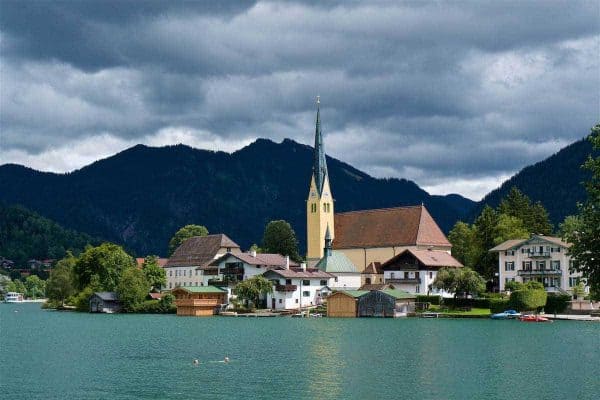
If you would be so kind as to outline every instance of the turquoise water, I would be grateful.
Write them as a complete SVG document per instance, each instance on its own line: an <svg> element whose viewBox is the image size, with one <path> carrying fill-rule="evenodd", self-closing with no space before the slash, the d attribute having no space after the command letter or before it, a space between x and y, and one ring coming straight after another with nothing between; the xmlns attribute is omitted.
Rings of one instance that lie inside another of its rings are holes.
<svg viewBox="0 0 600 400"><path fill-rule="evenodd" d="M1 341L0 398L11 399L369 399L598 399L600 384L597 372L600 365L600 323L558 322L550 324L528 324L515 321L421 319L376 319L208 318L177 317L170 315L105 315L44 311L36 304L0 304L0 329ZM232 360L228 365L220 362L226 355ZM200 366L191 365L194 358L200 359Z"/></svg>

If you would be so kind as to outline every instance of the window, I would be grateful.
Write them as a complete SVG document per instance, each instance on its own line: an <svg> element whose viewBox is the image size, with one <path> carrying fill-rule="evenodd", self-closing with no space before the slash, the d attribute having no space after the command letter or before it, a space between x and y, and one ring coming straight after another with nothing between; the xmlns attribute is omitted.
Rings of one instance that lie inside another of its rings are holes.
<svg viewBox="0 0 600 400"><path fill-rule="evenodd" d="M546 265L545 261L538 261L537 264L537 269L540 270L545 270L546 266Z"/></svg>
<svg viewBox="0 0 600 400"><path fill-rule="evenodd" d="M311 213L316 213L317 209L317 204L315 203L311 203Z"/></svg>
<svg viewBox="0 0 600 400"><path fill-rule="evenodd" d="M577 277L569 277L569 286L572 287L577 286L577 285L579 282L579 278Z"/></svg>
<svg viewBox="0 0 600 400"><path fill-rule="evenodd" d="M229 246L226 250L227 253L231 253L231 249Z"/></svg>
<svg viewBox="0 0 600 400"><path fill-rule="evenodd" d="M334 282L338 282L338 277L336 277L338 276L334 277Z"/></svg>
<svg viewBox="0 0 600 400"><path fill-rule="evenodd" d="M432 279L433 278L433 274L430 270L429 274L429 278Z"/></svg>
<svg viewBox="0 0 600 400"><path fill-rule="evenodd" d="M505 262L505 271L514 271L515 269L514 262L512 261L510 262Z"/></svg>
<svg viewBox="0 0 600 400"><path fill-rule="evenodd" d="M198 282L195 282L195 286L198 286Z"/></svg>
<svg viewBox="0 0 600 400"><path fill-rule="evenodd" d="M299 302L298 299L295 299L295 303L298 303Z"/></svg>
<svg viewBox="0 0 600 400"><path fill-rule="evenodd" d="M506 251L505 252L505 256L513 256L515 255L515 251L513 250L508 250Z"/></svg>
<svg viewBox="0 0 600 400"><path fill-rule="evenodd" d="M523 270L528 270L530 271L532 267L532 262L530 261L524 261L522 262Z"/></svg>
<svg viewBox="0 0 600 400"><path fill-rule="evenodd" d="M310 292L308 291L303 291L302 295L304 296L302 297L308 297L310 296Z"/></svg>
<svg viewBox="0 0 600 400"><path fill-rule="evenodd" d="M505 283L512 282L510 281L515 281L515 278L513 277L506 277L505 279Z"/></svg>
<svg viewBox="0 0 600 400"><path fill-rule="evenodd" d="M279 304L282 304L282 300L281 297L278 301Z"/></svg>
<svg viewBox="0 0 600 400"><path fill-rule="evenodd" d="M172 288L172 284L170 281L169 286L170 290Z"/></svg>
<svg viewBox="0 0 600 400"><path fill-rule="evenodd" d="M366 278L365 281L366 284L371 284L371 278Z"/></svg>
<svg viewBox="0 0 600 400"><path fill-rule="evenodd" d="M172 270L169 270L169 276L172 276Z"/></svg>
<svg viewBox="0 0 600 400"><path fill-rule="evenodd" d="M390 277L390 279L395 279L395 273L393 272L391 272Z"/></svg>
<svg viewBox="0 0 600 400"><path fill-rule="evenodd" d="M553 270L557 270L557 271L561 269L560 260L552 260L551 263L551 269Z"/></svg>
<svg viewBox="0 0 600 400"><path fill-rule="evenodd" d="M418 284L415 288L415 293L420 293L420 287Z"/></svg>
<svg viewBox="0 0 600 400"><path fill-rule="evenodd" d="M286 285L290 285L292 284L292 280L290 279L286 279L285 282Z"/></svg>
<svg viewBox="0 0 600 400"><path fill-rule="evenodd" d="M302 286L310 286L310 280L308 279L303 279L302 282Z"/></svg>
<svg viewBox="0 0 600 400"><path fill-rule="evenodd" d="M320 285L322 286L326 286L327 284L327 280L320 280Z"/></svg>

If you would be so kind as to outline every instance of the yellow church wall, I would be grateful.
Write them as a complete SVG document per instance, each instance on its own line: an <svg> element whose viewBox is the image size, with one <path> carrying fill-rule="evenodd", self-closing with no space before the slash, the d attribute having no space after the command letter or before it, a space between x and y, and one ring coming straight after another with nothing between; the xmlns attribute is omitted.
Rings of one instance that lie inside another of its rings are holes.
<svg viewBox="0 0 600 400"><path fill-rule="evenodd" d="M325 179L321 198L318 194L314 177L313 175L306 206L307 224L307 259L309 266L323 257L324 240L328 225L332 239L335 237L334 226L334 206L329 184L328 178ZM317 210L312 209L314 204Z"/></svg>

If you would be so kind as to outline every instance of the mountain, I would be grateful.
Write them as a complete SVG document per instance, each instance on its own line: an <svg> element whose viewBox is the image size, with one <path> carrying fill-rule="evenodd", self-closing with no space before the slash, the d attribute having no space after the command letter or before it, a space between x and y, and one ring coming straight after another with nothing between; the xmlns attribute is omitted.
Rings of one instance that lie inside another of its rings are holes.
<svg viewBox="0 0 600 400"><path fill-rule="evenodd" d="M6 258L14 261L16 266L24 267L29 259L58 259L64 257L68 249L77 254L88 244L95 244L99 241L87 235L72 230L66 229L54 222L20 206L7 206L0 203L0 258Z"/></svg>
<svg viewBox="0 0 600 400"><path fill-rule="evenodd" d="M231 154L195 149L182 145L155 148L139 145L70 173L60 174L40 172L18 165L0 165L0 201L21 204L68 227L123 244L142 255L153 253L164 255L170 238L181 226L194 223L204 225L213 233L225 232L244 248L261 241L265 225L269 220L286 219L295 229L303 252L306 228L305 210L310 178L313 152L311 147L286 139L281 144L259 138L253 143ZM458 195L444 196L431 196L412 182L402 179L376 179L341 161L328 157L329 171L336 212L424 203L442 228L447 232L458 219L467 217L475 203Z"/></svg>
<svg viewBox="0 0 600 400"><path fill-rule="evenodd" d="M590 179L592 173L580 167L591 153L597 156L598 152L594 152L589 139L582 139L567 146L548 158L523 169L504 183L498 188L486 195L473 210L472 218L476 216L486 204L495 207L499 204L502 198L506 196L512 187L516 187L534 201L540 201L548 212L552 223L556 226L564 220L565 216L575 214L577 210L577 203L586 200L586 192L582 183Z"/></svg>

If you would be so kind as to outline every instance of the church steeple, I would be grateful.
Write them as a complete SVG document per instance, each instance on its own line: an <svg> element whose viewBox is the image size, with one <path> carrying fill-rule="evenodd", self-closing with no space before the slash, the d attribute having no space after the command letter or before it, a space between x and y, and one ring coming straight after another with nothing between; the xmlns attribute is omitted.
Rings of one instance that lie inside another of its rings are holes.
<svg viewBox="0 0 600 400"><path fill-rule="evenodd" d="M324 182L327 175L327 168L326 159L321 129L320 114L320 96L317 96L317 110L315 134L314 157L313 170L313 174L319 195L320 196L322 195Z"/></svg>
<svg viewBox="0 0 600 400"><path fill-rule="evenodd" d="M332 254L332 239L329 227L329 225L327 225L325 236L324 256L331 256Z"/></svg>

